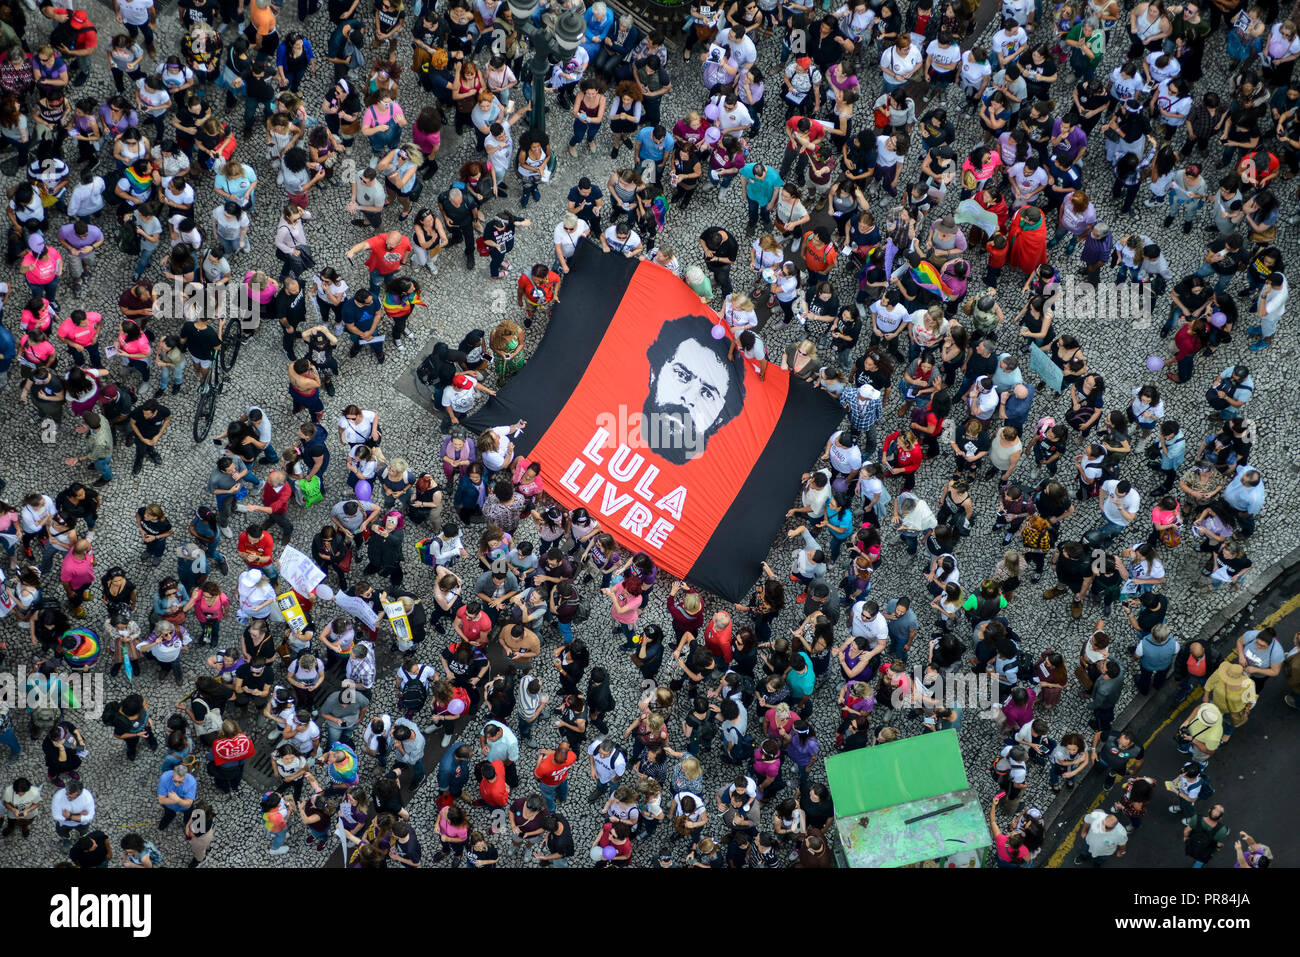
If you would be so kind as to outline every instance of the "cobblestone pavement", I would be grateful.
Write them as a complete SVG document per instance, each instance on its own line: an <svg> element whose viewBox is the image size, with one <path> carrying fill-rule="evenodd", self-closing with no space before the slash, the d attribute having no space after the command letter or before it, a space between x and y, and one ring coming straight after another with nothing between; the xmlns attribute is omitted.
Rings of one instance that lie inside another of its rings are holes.
<svg viewBox="0 0 1300 957"><path fill-rule="evenodd" d="M435 469L439 437L435 418L393 388L422 345L438 337L455 342L470 328L489 328L503 311L514 316L512 278L493 284L481 263L471 276L454 250L437 275L419 274L429 308L415 312L410 339L377 368L369 357L343 358L337 397L327 404L327 425L349 401L380 413L388 457L403 456L415 470ZM1260 433L1253 459L1264 473L1270 501L1248 551L1258 570L1283 553L1295 536L1281 517L1293 509L1298 495L1291 410L1298 392L1288 377L1296 356L1291 331L1285 327L1274 349L1248 356L1244 335L1199 367L1194 381L1179 388L1157 381L1194 447L1207 426L1203 396L1209 375L1238 360L1251 363L1258 388L1248 410ZM129 451L119 450L94 543L99 569L121 563L147 596L158 574L140 564L134 512L142 503L159 502L181 530L200 501L217 452L209 442L195 446L188 432L196 394L191 376L179 396L165 398L175 420L161 447L163 463L131 478ZM189 859L176 826L160 836L153 826L160 755L145 751L131 764L93 714L79 718L92 748L82 778L100 802L97 823L116 843L132 828L159 842L169 867ZM17 375L4 393L11 414L0 444L9 502L35 490L52 494L88 473L62 464L81 447L66 416L54 445L36 441L38 422L34 409L17 405ZM217 428L256 402L272 417L277 448L285 447L301 419L291 416L285 389L285 360L274 328L265 327L245 347L218 407ZM201 772L200 795L213 800L219 819L211 865L315 866L326 858L294 836L290 855L268 859L253 786L224 799ZM602 130L595 155L572 162L565 153L566 115L553 108L551 134L560 163L511 256L515 271L551 257L550 237L568 190L582 173L602 184L615 164L609 157L609 133ZM1143 369L1144 356L1162 351L1155 328L1134 328L1126 322L1063 320L1060 326L1083 339L1092 369L1105 373L1113 401L1153 378ZM1162 212L1137 205L1132 217L1116 218L1101 144L1093 142L1085 167L1101 217L1122 233L1134 229L1159 238L1178 278L1195 267L1204 250L1203 233L1161 229ZM1101 610L1091 604L1080 621L1070 620L1063 600L1049 605L1038 598L1049 581L1023 587L1007 613L1034 656L1049 645L1072 657ZM347 188L338 184L314 196L308 236L320 264L334 264L350 283L366 282L363 270L344 261L342 253L369 233L350 225L343 209ZM721 203L704 188L689 212L669 211L668 236L685 264L702 262L696 239L703 227L716 223L742 233L746 209L740 188ZM260 180L252 253L231 258L237 274L253 268L273 269L273 218L283 198L256 135L240 138L239 158L256 166ZM1168 558L1172 624L1177 635L1192 634L1223 595L1200 597L1197 558L1186 544ZM619 705L608 724L621 730L633 717L640 682L604 631L605 598L588 593L596 612L579 631L614 677ZM977 529L956 550L967 583L981 580L1001 558L1001 539L988 531L994 515L994 485L985 480L976 487ZM872 590L881 601L906 593L922 611L922 635L930 634L931 616L917 563L890 540ZM131 269L121 253L110 247L81 294L61 293L61 308L98 309L115 320L115 303ZM1000 738L993 725L969 712L960 733L973 785L987 798L990 784L986 770ZM10 865L49 866L61 856L49 819L47 806L30 840L12 837L0 844L0 860ZM186 686L159 681L152 667L135 681L161 724L204 664L193 648L185 654ZM675 51L669 63L675 85L662 114L674 120L703 101L697 65L685 65ZM580 765L566 806L579 848L575 863L586 865L585 850L599 826L597 810L585 804L586 776ZM447 129L437 177L426 186L425 202L446 187L454 170L474 152L472 139L458 139ZM826 753L833 751L838 683L830 680L816 695L815 724ZM434 786L425 785L409 807L427 854L434 848ZM1052 733L1085 732L1086 710L1076 689L1051 717ZM752 153L778 161L781 146L775 94ZM377 710L392 710L395 657L382 641ZM306 514L294 508L294 544L305 550L324 519L325 507ZM7 664L15 668L29 660L26 639L11 618L0 629L10 647ZM979 137L954 92L947 105L959 125L959 157L972 147ZM45 780L38 746L25 751L5 772ZM1214 37L1205 57L1213 72L1197 89L1224 88L1220 37ZM917 491L934 502L947 474L941 464L924 466ZM1154 482L1136 453L1122 470L1144 493L1144 517ZM1002 308L1012 317L1021 304L1019 277L1009 273L1001 282ZM1073 538L1097 524L1096 506L1089 502L1069 522L1064 534ZM307 78L303 93L311 111L320 110L328 69ZM430 572L415 561L408 542L408 583L423 594L431 583ZM1045 774L1032 771L1026 806L1050 802ZM172 51L179 37L173 10L163 15L159 50ZM401 101L412 118L426 99L404 75ZM782 577L790 566L785 536L774 543L768 560ZM1066 399L1041 396L1031 417L1063 414ZM99 57L93 79L78 95L104 95L110 88ZM763 329L771 354L793 341L795 330ZM760 63L769 77L776 78L776 42L760 42ZM329 25L321 15L306 26L317 50L324 51ZM654 841L636 846L635 862L649 864L665 838L663 829ZM660 588L643 619L669 625ZM714 755L706 763L708 785L715 788L728 776ZM206 226L211 206L210 180L203 180L197 210ZM919 719L899 713L889 717L906 735L920 732ZM853 277L841 269L835 281L843 299L853 296ZM1065 69L1054 91L1060 104L1068 102L1070 83ZM30 42L42 40L49 24L33 14ZM535 752L527 747L521 760L525 793ZM129 690L121 676L107 680L109 699ZM96 4L102 46L113 19ZM1111 619L1119 646L1130 644L1127 624ZM431 636L420 656L434 662L442 644ZM1280 245L1288 258L1298 251L1285 224ZM1104 72L1117 64L1124 40L1116 36ZM334 447L334 487L341 483L342 451ZM1076 267L1058 248L1051 257L1067 273ZM911 649L910 665L924 664L924 640ZM297 26L288 6L281 14L282 33ZM879 82L874 69L863 73L873 99ZM555 696L554 672L543 666L545 690ZM89 624L101 623L105 608L95 599ZM473 827L488 828L485 811L473 810ZM536 744L552 746L554 731L540 730ZM409 64L408 42L402 40L397 60ZM490 209L519 209L509 200L490 203ZM10 302L11 329L17 326L18 302ZM793 602L779 625L795 624ZM384 224L397 228L397 211L389 209ZM6 270L11 287L23 285L15 271ZM369 781L374 766L365 759L362 780ZM546 655L555 647L555 635L546 633ZM159 255L149 277L161 279ZM737 286L744 288L744 268L736 268ZM237 535L246 517L236 516L232 529ZM365 163L366 147L358 140L356 151ZM234 567L222 586L234 588ZM897 420L891 407L882 428ZM59 592L54 572L46 583ZM543 330L533 328L530 347Z"/></svg>

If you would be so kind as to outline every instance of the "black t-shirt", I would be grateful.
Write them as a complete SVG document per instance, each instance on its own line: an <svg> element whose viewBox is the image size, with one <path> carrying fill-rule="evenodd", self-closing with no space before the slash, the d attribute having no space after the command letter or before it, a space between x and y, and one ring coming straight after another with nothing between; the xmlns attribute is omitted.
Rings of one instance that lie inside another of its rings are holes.
<svg viewBox="0 0 1300 957"><path fill-rule="evenodd" d="M250 663L245 663L236 670L235 677L243 682L244 691L261 692L271 683L271 675L268 668L263 668L262 673L258 675L254 674Z"/></svg>
<svg viewBox="0 0 1300 957"><path fill-rule="evenodd" d="M500 245L502 253L510 251L513 247L515 236L515 229L513 224L493 221L488 223L484 233L484 240Z"/></svg>
<svg viewBox="0 0 1300 957"><path fill-rule="evenodd" d="M493 845L489 844L481 850L476 850L472 847L466 848L465 855L470 866L495 867L500 854Z"/></svg>
<svg viewBox="0 0 1300 957"><path fill-rule="evenodd" d="M143 407L137 408L130 413L131 420L142 437L146 439L153 439L160 433L165 423L170 417L171 413L169 409L160 405L155 415L149 419L145 417Z"/></svg>
<svg viewBox="0 0 1300 957"><path fill-rule="evenodd" d="M719 227L710 227L702 232L700 237L717 258L735 261L739 247L735 237Z"/></svg>
<svg viewBox="0 0 1300 957"><path fill-rule="evenodd" d="M864 132L855 136L849 141L846 153L853 168L857 171L865 171L875 167L877 157L875 136Z"/></svg>
<svg viewBox="0 0 1300 957"><path fill-rule="evenodd" d="M1168 604L1168 599L1161 595L1154 595L1156 602L1155 607L1150 609L1144 607L1134 616L1142 633L1148 633L1158 624L1165 620Z"/></svg>
<svg viewBox="0 0 1300 957"><path fill-rule="evenodd" d="M963 456L968 459L988 450L991 443L991 438L988 430L984 430L974 437L964 436L953 439Z"/></svg>
<svg viewBox="0 0 1300 957"><path fill-rule="evenodd" d="M1188 276L1175 285L1173 292L1185 306L1188 312L1194 313L1202 307L1211 298L1212 290L1202 284L1201 291L1197 292L1194 286L1195 276Z"/></svg>
<svg viewBox="0 0 1300 957"><path fill-rule="evenodd" d="M444 193L440 198L439 203L444 216L454 227L461 228L472 222L474 209L476 204L472 197L462 190L462 198L460 206L456 206L451 203L448 193Z"/></svg>
<svg viewBox="0 0 1300 957"><path fill-rule="evenodd" d="M1118 744L1119 732L1109 732L1100 743L1097 750L1097 758L1109 768L1117 772L1123 772L1126 768L1129 761L1140 759L1144 756L1144 749L1140 743L1133 742L1127 747L1122 747Z"/></svg>
<svg viewBox="0 0 1300 957"><path fill-rule="evenodd" d="M353 0L328 0L327 14L331 22L337 24L344 20L344 16L353 5Z"/></svg>
<svg viewBox="0 0 1300 957"><path fill-rule="evenodd" d="M412 30L413 39L418 41L431 48L436 48L438 45L438 26L436 22L430 24L422 17L420 21Z"/></svg>
<svg viewBox="0 0 1300 957"><path fill-rule="evenodd" d="M583 196L577 186L572 187L567 196L567 201L571 204L580 212L591 208L604 197L601 190L593 184L587 196Z"/></svg>
<svg viewBox="0 0 1300 957"><path fill-rule="evenodd" d="M275 314L277 318L286 320L291 330L295 331L306 320L306 305L307 297L305 289L301 285L297 294L290 294L286 291L282 290L276 294L274 301Z"/></svg>
<svg viewBox="0 0 1300 957"><path fill-rule="evenodd" d="M399 841L395 840L393 845L401 856L413 862L412 864L403 864L402 866L410 868L417 866L422 860L422 849L415 831L411 830L408 834L405 841Z"/></svg>
<svg viewBox="0 0 1300 957"><path fill-rule="evenodd" d="M1131 143L1143 137L1151 131L1150 121L1145 112L1131 112L1124 110L1119 118L1118 124L1119 134L1124 141Z"/></svg>
<svg viewBox="0 0 1300 957"><path fill-rule="evenodd" d="M182 15L184 24L188 27L201 22L211 25L215 24L216 15L219 9L217 0L179 0L178 7Z"/></svg>
<svg viewBox="0 0 1300 957"><path fill-rule="evenodd" d="M108 836L102 831L97 830L89 832L88 836L95 841L94 850L84 851L80 848L80 842L69 851L69 859L80 868L93 868L98 867L107 861L110 848Z"/></svg>
<svg viewBox="0 0 1300 957"><path fill-rule="evenodd" d="M548 854L559 854L566 858L571 857L575 851L572 835L572 829L564 815L557 812L553 815L562 825L562 831L558 833L548 833L544 843Z"/></svg>
<svg viewBox="0 0 1300 957"><path fill-rule="evenodd" d="M1060 580L1074 584L1081 584L1091 571L1091 559L1086 556L1080 559L1071 559L1063 553L1058 558L1056 566L1057 575Z"/></svg>
<svg viewBox="0 0 1300 957"><path fill-rule="evenodd" d="M147 534L154 535L163 535L172 530L172 524L165 518L157 520L148 519L145 515L145 508L142 507L137 510L137 516L143 528Z"/></svg>
<svg viewBox="0 0 1300 957"><path fill-rule="evenodd" d="M1236 273L1241 261L1241 251L1230 251L1227 246L1227 237L1219 237L1210 241L1209 250L1217 255L1224 256L1222 260L1210 264L1211 269L1215 272L1222 275L1232 275ZM1180 297L1187 301L1180 289L1182 282L1175 288L1179 293Z"/></svg>

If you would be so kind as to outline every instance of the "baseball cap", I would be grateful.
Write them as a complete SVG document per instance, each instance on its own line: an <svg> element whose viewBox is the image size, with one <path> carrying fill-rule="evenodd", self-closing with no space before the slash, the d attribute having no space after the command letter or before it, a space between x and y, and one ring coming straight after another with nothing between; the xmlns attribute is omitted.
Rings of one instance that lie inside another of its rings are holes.
<svg viewBox="0 0 1300 957"><path fill-rule="evenodd" d="M469 376L462 374L458 374L453 378L452 383L455 388L466 390L474 388L474 380Z"/></svg>
<svg viewBox="0 0 1300 957"><path fill-rule="evenodd" d="M72 11L69 20L69 25L74 29L82 29L90 25L90 20L85 10L80 9Z"/></svg>
<svg viewBox="0 0 1300 957"><path fill-rule="evenodd" d="M881 398L881 392L869 384L865 384L858 389L859 398L865 401L873 401Z"/></svg>

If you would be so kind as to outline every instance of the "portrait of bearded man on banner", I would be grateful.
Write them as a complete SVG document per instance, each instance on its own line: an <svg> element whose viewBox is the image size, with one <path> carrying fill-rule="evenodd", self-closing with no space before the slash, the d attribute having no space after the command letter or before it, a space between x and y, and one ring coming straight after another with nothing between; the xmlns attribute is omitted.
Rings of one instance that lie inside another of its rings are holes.
<svg viewBox="0 0 1300 957"><path fill-rule="evenodd" d="M738 356L729 360L729 343L726 337L714 338L715 323L702 315L687 315L665 322L646 353L650 368L649 387L643 407L642 437L651 450L673 464L681 465L705 453L709 438L739 414L745 402L744 359Z"/></svg>

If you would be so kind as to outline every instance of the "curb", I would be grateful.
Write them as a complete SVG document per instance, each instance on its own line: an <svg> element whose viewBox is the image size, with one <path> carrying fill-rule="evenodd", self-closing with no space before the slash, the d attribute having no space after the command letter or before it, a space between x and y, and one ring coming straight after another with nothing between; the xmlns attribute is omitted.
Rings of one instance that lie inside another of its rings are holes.
<svg viewBox="0 0 1300 957"><path fill-rule="evenodd" d="M1196 637L1185 640L1184 647L1192 641L1199 641L1223 652L1225 643L1230 645L1251 616L1258 601L1281 581L1300 573L1300 546L1297 546L1245 588L1236 599L1212 615ZM1063 801L1054 802L1045 812L1043 821L1046 838L1042 852L1049 860L1074 833L1074 828L1086 813L1104 800L1106 792L1096 793L1091 788L1104 777L1094 763L1078 787ZM1172 705L1177 690L1172 683L1167 683L1159 691L1147 696L1138 695L1115 721L1113 727L1133 729L1137 738L1150 746L1147 738L1175 716L1180 708ZM1059 822L1072 822L1071 830L1061 834L1053 833Z"/></svg>

